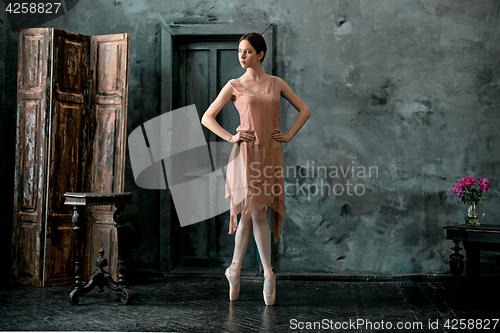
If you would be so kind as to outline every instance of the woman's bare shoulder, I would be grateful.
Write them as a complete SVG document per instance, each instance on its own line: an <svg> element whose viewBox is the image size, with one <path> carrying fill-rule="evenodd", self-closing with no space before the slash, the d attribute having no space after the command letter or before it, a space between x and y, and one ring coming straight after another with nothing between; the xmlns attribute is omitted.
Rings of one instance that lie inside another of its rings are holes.
<svg viewBox="0 0 500 333"><path fill-rule="evenodd" d="M233 87L233 83L234 79L230 79L224 86L219 93L219 96L224 99L234 99L235 96Z"/></svg>
<svg viewBox="0 0 500 333"><path fill-rule="evenodd" d="M289 85L281 78L277 76L275 76L279 87L281 91L282 91L286 90L291 89Z"/></svg>

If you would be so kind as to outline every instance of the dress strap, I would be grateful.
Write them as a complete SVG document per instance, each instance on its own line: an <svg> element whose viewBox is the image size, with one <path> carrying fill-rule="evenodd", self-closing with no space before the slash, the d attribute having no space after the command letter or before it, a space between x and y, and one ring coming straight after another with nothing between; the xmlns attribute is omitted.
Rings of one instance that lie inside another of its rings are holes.
<svg viewBox="0 0 500 333"><path fill-rule="evenodd" d="M247 93L245 88L235 79L231 79L227 82L229 82L233 88L233 93L234 91L235 95L240 95L242 94L251 96L251 95Z"/></svg>

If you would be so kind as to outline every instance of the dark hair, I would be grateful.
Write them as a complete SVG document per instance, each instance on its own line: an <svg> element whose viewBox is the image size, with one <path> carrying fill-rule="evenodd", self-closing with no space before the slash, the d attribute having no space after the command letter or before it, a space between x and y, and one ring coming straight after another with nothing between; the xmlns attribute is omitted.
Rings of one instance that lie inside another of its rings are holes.
<svg viewBox="0 0 500 333"><path fill-rule="evenodd" d="M244 35L240 38L238 44L243 40L247 40L256 51L258 55L261 51L264 52L264 56L260 59L261 63L263 62L265 55L267 51L267 47L264 38L260 34L253 32Z"/></svg>

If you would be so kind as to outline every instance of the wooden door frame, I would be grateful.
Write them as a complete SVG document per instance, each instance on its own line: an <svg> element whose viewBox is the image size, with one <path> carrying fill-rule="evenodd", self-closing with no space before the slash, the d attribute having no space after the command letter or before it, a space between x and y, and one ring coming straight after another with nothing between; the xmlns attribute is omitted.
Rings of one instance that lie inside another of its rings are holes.
<svg viewBox="0 0 500 333"><path fill-rule="evenodd" d="M218 36L241 36L250 32L257 32L262 34L266 42L267 46L266 58L270 59L271 61L264 62L263 66L265 71L270 74L274 74L274 45L275 25L267 23L265 24L244 24L229 23L225 24L161 25L160 29L161 53L160 114L172 111L173 105L173 47L175 38L190 37L201 36L199 37ZM168 189L160 191L160 212L159 267L161 272L170 273L175 267L173 255L174 251L170 247L172 234L171 229L171 223L174 212L171 206L172 200L170 190Z"/></svg>

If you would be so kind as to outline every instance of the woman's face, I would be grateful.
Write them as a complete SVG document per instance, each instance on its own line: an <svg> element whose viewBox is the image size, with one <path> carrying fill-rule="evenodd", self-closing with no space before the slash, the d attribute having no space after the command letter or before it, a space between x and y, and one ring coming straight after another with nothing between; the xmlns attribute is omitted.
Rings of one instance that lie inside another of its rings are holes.
<svg viewBox="0 0 500 333"><path fill-rule="evenodd" d="M256 65L260 65L260 59L263 55L263 51L258 55L256 51L252 45L246 40L242 40L239 45L238 52L238 56L240 63L243 68L247 68L252 67Z"/></svg>

